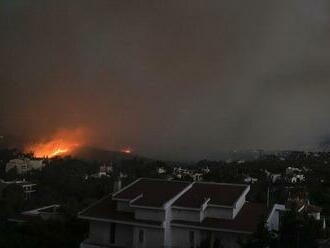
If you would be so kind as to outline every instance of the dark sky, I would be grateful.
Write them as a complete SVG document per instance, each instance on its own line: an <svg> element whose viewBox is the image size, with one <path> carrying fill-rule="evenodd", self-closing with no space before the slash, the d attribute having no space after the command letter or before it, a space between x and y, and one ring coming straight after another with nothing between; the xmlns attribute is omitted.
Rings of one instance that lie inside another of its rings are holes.
<svg viewBox="0 0 330 248"><path fill-rule="evenodd" d="M115 149L128 145L145 155L170 159L177 158L193 159L214 156L220 150L264 148L268 149L309 148L330 136L330 0L324 0L179 0L154 1L102 0L33 0L0 0L0 129L3 134L32 139L51 134L60 128L73 129L83 127L91 130L91 143L108 148Z"/></svg>

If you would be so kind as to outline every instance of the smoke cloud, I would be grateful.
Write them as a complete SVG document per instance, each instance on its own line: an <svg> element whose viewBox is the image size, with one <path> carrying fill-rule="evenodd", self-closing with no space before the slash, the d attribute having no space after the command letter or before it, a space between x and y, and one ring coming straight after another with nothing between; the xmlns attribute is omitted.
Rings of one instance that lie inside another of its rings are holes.
<svg viewBox="0 0 330 248"><path fill-rule="evenodd" d="M329 95L330 89L330 2L326 0L282 0L276 1L254 0L249 1L237 0L130 1L44 0L27 1L23 0L5 0L0 2L0 135L22 137L26 140L44 139L63 129L87 128L90 132L89 144L116 150L129 145L137 152L148 156L171 159L200 159L206 157L216 157L218 152L235 149L311 149L330 135Z"/></svg>

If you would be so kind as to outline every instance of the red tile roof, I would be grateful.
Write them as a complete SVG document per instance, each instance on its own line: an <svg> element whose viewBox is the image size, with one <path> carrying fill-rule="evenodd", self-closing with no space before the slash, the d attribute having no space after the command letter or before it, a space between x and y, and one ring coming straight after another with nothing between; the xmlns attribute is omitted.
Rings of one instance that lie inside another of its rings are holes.
<svg viewBox="0 0 330 248"><path fill-rule="evenodd" d="M181 225L195 227L195 228L210 229L212 230L217 229L224 231L227 230L230 232L237 232L252 233L256 231L258 225L262 219L267 214L267 210L265 204L253 203L246 203L235 218L231 220L227 219L206 218L201 222L196 222L177 220L171 221L172 225Z"/></svg>
<svg viewBox="0 0 330 248"><path fill-rule="evenodd" d="M148 179L144 178L137 181L133 184L118 193L114 194L114 199L119 199L132 200L136 198L140 195L142 196L131 203L134 205L148 207L157 207L157 208L161 207L166 203L186 188L190 183L188 182L170 181L155 179Z"/></svg>
<svg viewBox="0 0 330 248"><path fill-rule="evenodd" d="M232 206L246 189L249 186L243 185L226 184L210 183L195 183L189 190L176 201L174 202L173 206L179 207L194 208L200 208L205 201L210 198L209 204L229 206Z"/></svg>

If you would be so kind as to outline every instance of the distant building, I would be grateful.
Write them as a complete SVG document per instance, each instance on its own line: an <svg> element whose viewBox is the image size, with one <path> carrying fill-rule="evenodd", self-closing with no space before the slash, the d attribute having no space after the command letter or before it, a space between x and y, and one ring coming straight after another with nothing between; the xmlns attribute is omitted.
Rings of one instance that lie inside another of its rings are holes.
<svg viewBox="0 0 330 248"><path fill-rule="evenodd" d="M88 179L89 177L93 178L110 177L110 176L113 171L113 167L111 166L103 165L99 167L99 172L89 175L86 175L85 179Z"/></svg>
<svg viewBox="0 0 330 248"><path fill-rule="evenodd" d="M191 175L191 176L194 182L195 181L202 181L203 179L203 174L201 173L195 173Z"/></svg>
<svg viewBox="0 0 330 248"><path fill-rule="evenodd" d="M161 167L157 168L157 173L160 174L165 174L167 172L165 168L164 167Z"/></svg>
<svg viewBox="0 0 330 248"><path fill-rule="evenodd" d="M57 204L53 204L53 205L46 206L31 210L25 211L15 216L8 219L11 222L22 223L31 221L35 219L50 220L64 220L64 211L61 205Z"/></svg>
<svg viewBox="0 0 330 248"><path fill-rule="evenodd" d="M46 206L39 208L27 211L22 212L23 215L30 216L39 216L41 219L46 220L52 219L53 220L62 220L64 217L64 212L62 207L58 204L54 204L52 205Z"/></svg>
<svg viewBox="0 0 330 248"><path fill-rule="evenodd" d="M305 180L305 176L302 174L297 174L299 175L295 175L293 176L289 179L291 183L297 183L304 182Z"/></svg>
<svg viewBox="0 0 330 248"><path fill-rule="evenodd" d="M18 174L24 174L32 170L38 170L42 169L45 165L43 162L43 160L32 160L28 158L22 158L18 159L13 159L9 161L6 165L6 172L7 172L13 169L16 169Z"/></svg>
<svg viewBox="0 0 330 248"><path fill-rule="evenodd" d="M79 218L89 220L89 237L81 243L80 248L126 247L147 248L169 247L196 248L203 244L209 247L218 244L224 247L239 248L239 240L244 240L256 230L261 217L266 213L266 207L262 204L247 202L246 197L250 189L249 185L193 182L183 182L141 178L111 195L106 197L79 213Z"/></svg>
<svg viewBox="0 0 330 248"><path fill-rule="evenodd" d="M325 219L321 217L321 213L322 209L320 207L313 205L307 200L303 198L297 196L297 197L288 199L285 205L283 204L275 204L266 222L267 227L271 231L279 231L280 226L281 218L284 212L289 211L294 209L299 213L304 213L318 221L322 221L322 225L324 230L326 228Z"/></svg>
<svg viewBox="0 0 330 248"><path fill-rule="evenodd" d="M105 165L100 166L99 171L102 172L109 174L111 174L113 171L113 167L111 165L107 165L103 164Z"/></svg>
<svg viewBox="0 0 330 248"><path fill-rule="evenodd" d="M210 169L207 167L206 167L202 169L202 172L206 174L210 173Z"/></svg>
<svg viewBox="0 0 330 248"><path fill-rule="evenodd" d="M281 180L282 176L281 174L270 174L270 178L272 182L272 183L276 183L277 181Z"/></svg>
<svg viewBox="0 0 330 248"><path fill-rule="evenodd" d="M299 173L303 172L302 171L301 169L293 167L289 167L287 168L286 169L286 174L289 175Z"/></svg>
<svg viewBox="0 0 330 248"><path fill-rule="evenodd" d="M37 191L35 189L36 184L34 183L23 180L9 181L5 181L1 179L0 180L0 188L2 188L2 190L9 185L13 185L14 184L19 186L22 187L24 193L24 197L26 200L30 199L32 194Z"/></svg>
<svg viewBox="0 0 330 248"><path fill-rule="evenodd" d="M26 200L30 199L33 193L36 192L35 188L36 184L29 182L24 182L17 184L20 185L23 189L23 190L25 197Z"/></svg>
<svg viewBox="0 0 330 248"><path fill-rule="evenodd" d="M254 178L249 176L245 178L244 181L246 183L253 184L257 182L258 182L258 178Z"/></svg>

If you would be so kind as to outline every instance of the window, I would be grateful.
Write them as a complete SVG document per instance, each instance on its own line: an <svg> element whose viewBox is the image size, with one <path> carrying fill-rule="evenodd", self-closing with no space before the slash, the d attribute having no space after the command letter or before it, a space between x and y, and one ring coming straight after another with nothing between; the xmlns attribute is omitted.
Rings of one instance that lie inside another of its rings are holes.
<svg viewBox="0 0 330 248"><path fill-rule="evenodd" d="M111 223L110 228L110 243L113 244L115 243L115 235L116 225L115 223Z"/></svg>
<svg viewBox="0 0 330 248"><path fill-rule="evenodd" d="M139 236L138 234L139 242L139 243L143 243L144 241L144 230L139 230Z"/></svg>
<svg viewBox="0 0 330 248"><path fill-rule="evenodd" d="M193 231L189 231L189 239L190 247L193 248L195 247L195 232Z"/></svg>

